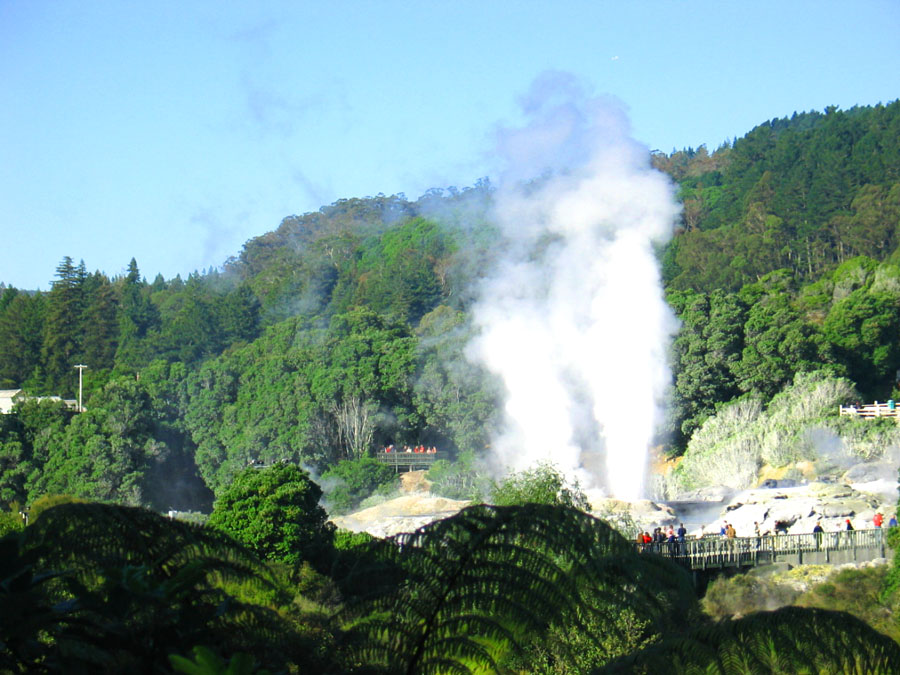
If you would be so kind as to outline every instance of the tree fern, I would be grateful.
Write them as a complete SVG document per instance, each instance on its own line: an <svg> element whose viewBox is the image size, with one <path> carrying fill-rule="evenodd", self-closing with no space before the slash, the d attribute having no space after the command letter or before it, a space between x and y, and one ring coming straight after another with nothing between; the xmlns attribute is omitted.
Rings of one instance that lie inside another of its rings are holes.
<svg viewBox="0 0 900 675"><path fill-rule="evenodd" d="M282 664L290 660L303 660L303 655L288 643L295 634L290 624L273 611L239 599L229 592L240 584L257 584L274 590L277 584L263 563L248 550L216 530L172 520L142 509L99 504L67 504L51 508L23 532L22 554L39 570L66 570L66 574L47 588L44 605L68 598L77 603L75 615L85 630L66 629L48 644L42 659L82 665L83 669L125 672L166 668L168 653L184 653L199 644L212 644L228 653L251 650L264 652L269 663Z"/></svg>
<svg viewBox="0 0 900 675"><path fill-rule="evenodd" d="M508 507L472 506L450 518L427 525L415 532L373 542L371 556L380 564L355 571L371 582L373 592L340 617L348 629L345 645L348 669L365 663L367 671L421 673L468 673L500 670L499 662L562 617L572 618L611 607L639 607L653 615L692 606L690 585L684 572L659 558L634 554L633 547L607 524L575 509L535 504Z"/></svg>
<svg viewBox="0 0 900 675"><path fill-rule="evenodd" d="M739 620L704 625L695 629L685 636L671 639L626 657L595 671L599 673L649 673L674 672L690 674L721 675L736 675L746 673L813 673L827 675L889 673L900 673L900 645L850 614L810 608L786 607L776 611L755 613Z"/></svg>

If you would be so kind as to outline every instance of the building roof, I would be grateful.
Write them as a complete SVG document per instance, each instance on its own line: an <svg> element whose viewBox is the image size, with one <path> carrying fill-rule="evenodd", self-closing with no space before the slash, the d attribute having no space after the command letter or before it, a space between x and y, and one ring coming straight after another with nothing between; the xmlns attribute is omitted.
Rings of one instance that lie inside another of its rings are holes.
<svg viewBox="0 0 900 675"><path fill-rule="evenodd" d="M5 390L0 390L0 414L7 414L11 412L16 398L23 391L20 389L9 389Z"/></svg>

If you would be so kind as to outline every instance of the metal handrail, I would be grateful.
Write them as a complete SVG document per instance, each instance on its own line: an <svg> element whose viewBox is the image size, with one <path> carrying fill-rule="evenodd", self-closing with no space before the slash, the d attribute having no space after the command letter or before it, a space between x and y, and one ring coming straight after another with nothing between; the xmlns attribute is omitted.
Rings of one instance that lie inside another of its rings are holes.
<svg viewBox="0 0 900 675"><path fill-rule="evenodd" d="M858 530L814 533L768 535L757 537L742 537L706 536L702 538L687 538L683 541L635 544L637 551L652 553L673 559L694 569L747 564L756 564L760 562L773 561L780 555L785 555L824 551L847 551L885 549L884 530L880 528Z"/></svg>
<svg viewBox="0 0 900 675"><path fill-rule="evenodd" d="M414 466L430 466L439 459L446 458L447 452L423 453L419 453L400 451L386 452L380 451L375 453L375 458L380 462L389 466L397 468L401 467L406 468Z"/></svg>

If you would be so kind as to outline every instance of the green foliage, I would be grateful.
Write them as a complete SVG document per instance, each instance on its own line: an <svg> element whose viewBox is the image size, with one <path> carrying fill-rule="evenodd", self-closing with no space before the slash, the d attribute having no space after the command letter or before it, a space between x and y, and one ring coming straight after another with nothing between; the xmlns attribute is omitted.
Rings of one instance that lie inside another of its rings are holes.
<svg viewBox="0 0 900 675"><path fill-rule="evenodd" d="M759 398L744 397L724 406L695 433L674 475L679 489L688 490L711 485L725 485L741 490L755 484L758 470L764 462L776 466L784 466L794 461L818 459L812 433L824 429L832 429L831 433L838 433L844 426L834 421L834 412L839 405L857 398L851 382L843 378L836 378L827 372L797 373L792 385L772 399L767 408ZM855 444L848 443L852 450Z"/></svg>
<svg viewBox="0 0 900 675"><path fill-rule="evenodd" d="M878 565L854 569L842 569L831 574L825 582L817 585L802 594L793 603L800 606L847 612L864 621L870 626L896 640L900 639L900 598L889 595L885 597L882 593L890 571L890 565Z"/></svg>
<svg viewBox="0 0 900 675"><path fill-rule="evenodd" d="M900 328L900 293L874 293L859 288L833 305L823 325L824 334L837 349L849 366L850 375L859 385L862 391L885 399L891 390L897 368L900 364L900 351L895 338Z"/></svg>
<svg viewBox="0 0 900 675"><path fill-rule="evenodd" d="M460 453L456 461L452 461L442 459L434 462L425 477L432 483L431 492L448 498L465 500L480 501L490 492L491 482L486 476L486 472L472 451Z"/></svg>
<svg viewBox="0 0 900 675"><path fill-rule="evenodd" d="M174 506L202 508L211 501L197 474L192 455L193 448L179 428L176 385L170 381L163 386L151 376L139 382L131 378L110 379L88 399L86 412L76 414L61 402L27 397L17 404L12 414L0 416L0 497L25 503L47 494L69 494L83 498L149 505L166 510Z"/></svg>
<svg viewBox="0 0 900 675"><path fill-rule="evenodd" d="M149 397L137 381L127 378L110 381L89 403L87 411L74 416L50 451L38 479L34 481L31 494L70 494L89 499L114 501L134 505L148 502L146 477L153 463L162 459L167 450L154 436L155 425Z"/></svg>
<svg viewBox="0 0 900 675"><path fill-rule="evenodd" d="M791 382L795 373L814 370L822 367L815 329L801 318L798 311L793 307L786 293L777 292L765 294L750 307L744 327L744 347L741 359L734 367L740 389L771 397Z"/></svg>
<svg viewBox="0 0 900 675"><path fill-rule="evenodd" d="M900 187L900 149L894 134L900 126L900 103L822 113L805 113L760 124L743 137L711 154L690 151L654 156L654 164L670 174L681 186L684 226L667 250L665 270L667 283L672 287L710 292L717 288L733 290L776 269L787 268L806 281L812 281L852 257L863 254L885 261L897 247L896 229Z"/></svg>
<svg viewBox="0 0 900 675"><path fill-rule="evenodd" d="M627 607L596 606L591 608L591 612L574 612L553 623L544 634L528 643L523 649L522 654L508 659L508 665L536 675L558 675L583 673L623 655L628 654L656 641L659 636L658 630L644 614Z"/></svg>
<svg viewBox="0 0 900 675"><path fill-rule="evenodd" d="M71 495L59 494L51 494L42 496L34 500L29 506L28 510L29 522L34 522L40 517L42 513L54 507L64 504L86 503L86 500Z"/></svg>
<svg viewBox="0 0 900 675"><path fill-rule="evenodd" d="M364 499L380 488L394 489L398 484L397 475L392 468L372 458L363 458L356 460L342 460L321 475L320 482L325 488L325 498L331 514L339 514L351 511Z"/></svg>
<svg viewBox="0 0 900 675"><path fill-rule="evenodd" d="M374 443L380 445L385 436L394 436L392 432L407 429L417 422L411 403L411 376L415 369L415 355L416 341L403 324L389 321L367 308L360 307L332 318L322 356L323 364L312 373L310 388L315 399L329 412L339 445L340 454L348 458L364 457ZM390 414L379 417L377 413L382 406Z"/></svg>
<svg viewBox="0 0 900 675"><path fill-rule="evenodd" d="M0 594L2 621L19 619L0 633L0 654L15 669L41 662L50 671L105 672L134 672L166 669L170 653L185 653L196 644L214 644L228 654L259 647L267 666L283 667L288 661L305 662L304 645L291 646L291 627L273 611L247 603L222 591L222 582L274 585L274 579L251 553L217 531L171 520L142 509L94 504L65 504L48 510L22 533L2 540L4 575L13 580L13 594Z"/></svg>
<svg viewBox="0 0 900 675"><path fill-rule="evenodd" d="M768 575L745 573L732 576L719 576L710 583L702 600L702 609L715 620L738 618L755 612L771 610L793 603L802 593L791 584L782 583Z"/></svg>
<svg viewBox="0 0 900 675"><path fill-rule="evenodd" d="M437 224L422 218L416 218L386 231L375 245L368 247L362 256L358 268L360 278L355 300L357 304L364 304L381 313L415 323L436 305L444 293L441 282L443 262L454 248L451 235Z"/></svg>
<svg viewBox="0 0 900 675"><path fill-rule="evenodd" d="M327 331L300 320L289 320L269 329L261 339L204 365L187 377L185 425L197 447L196 460L202 477L213 490L219 493L239 470L251 461L273 462L281 460L322 465L342 459L362 458L389 438L412 434L418 419L412 406L410 379L415 367L415 341L403 325L387 321L370 310L359 308L333 318Z"/></svg>
<svg viewBox="0 0 900 675"><path fill-rule="evenodd" d="M670 638L593 672L600 673L657 673L662 672L732 674L755 672L799 673L895 673L900 667L900 645L850 614L810 608L786 607L772 612L759 612L736 621L708 624L695 628L683 637Z"/></svg>
<svg viewBox="0 0 900 675"><path fill-rule="evenodd" d="M70 257L66 256L56 269L57 279L53 281L47 299L42 350L44 385L48 390L69 394L73 391L71 373L71 369L81 354L81 318L85 305L84 288L86 273L83 260L77 268Z"/></svg>
<svg viewBox="0 0 900 675"><path fill-rule="evenodd" d="M510 474L492 485L490 500L494 505L501 506L521 505L530 503L570 507L584 511L590 511L590 503L577 482L569 484L565 476L554 466L548 463L540 463L535 467Z"/></svg>
<svg viewBox="0 0 900 675"><path fill-rule="evenodd" d="M5 303L0 313L0 388L19 388L27 382L33 383L38 380L41 367L46 296L40 293L30 294L20 293L12 289L6 289L2 297Z"/></svg>
<svg viewBox="0 0 900 675"><path fill-rule="evenodd" d="M303 469L291 464L281 463L264 468L248 468L236 476L234 481L217 499L208 522L209 526L219 529L233 537L263 558L295 565L303 561L318 561L326 554L331 545L333 528L328 521L327 512L318 504L323 492Z"/></svg>
<svg viewBox="0 0 900 675"><path fill-rule="evenodd" d="M418 340L417 367L413 394L415 406L428 430L428 445L436 445L440 450L461 453L482 452L487 446L492 433L497 429L499 396L497 383L482 369L465 357L465 348L472 336L465 313L441 305L423 317L417 329Z"/></svg>
<svg viewBox="0 0 900 675"><path fill-rule="evenodd" d="M492 188L485 181L470 190L430 191L415 203L398 196L341 200L314 213L286 218L276 230L250 241L226 269L146 283L132 258L125 275L110 279L63 258L49 292L0 291L0 387L72 397L78 380L72 365L86 363L87 412L76 416L60 403L26 401L0 420L0 502L31 503L32 525L43 529L51 492L169 509L188 488L190 509L211 498L196 473L219 494L219 524L244 534L274 559L295 561L330 548L314 488L267 485L228 505L225 499L250 461L308 463L325 472L341 460L354 460L336 501L352 504L373 487L364 456L388 442L434 444L457 460L436 462L429 474L437 493L479 499L484 493L478 456L487 446L499 420L499 389L491 377L465 359L471 283L489 266L498 236L488 218ZM678 490L714 483L752 485L759 466L815 458L813 435L834 434L858 457L874 458L900 437L892 422L835 419L836 405L861 398L889 398L900 357L895 337L900 327L900 220L900 102L771 121L711 153L703 147L652 158L679 183L684 226L661 256L670 301L683 323L673 347L672 438L677 451L688 450L675 478ZM666 633L657 612L604 595L551 610L547 620L490 613L524 599L523 586L506 597L499 574L475 619L460 618L475 580L460 592L446 548L412 538L428 554L388 555L377 545L344 534L327 557L347 598L378 589L398 605L401 625L411 627L395 663L452 668L439 655L446 650L460 668L479 663L534 672L581 672ZM151 652L140 631L172 641L183 656L202 644L221 646L223 655L266 652L251 640L229 642L203 621L215 599L275 602L274 595L253 593L242 581L215 588L187 558L161 576L155 560L131 552L137 540L112 527L127 544L125 557L106 558L116 544L87 528L111 569L67 558L56 567L29 552L50 548L50 542L12 554L9 572L26 602L9 614L20 628L15 659L39 654L49 669L65 656L86 669L121 670ZM495 502L584 504L582 493L547 466L495 485ZM300 570L305 593L277 603L294 624L283 631L328 648L332 636L318 619L329 605L327 584ZM498 546L484 560L513 541L548 547L513 524L502 547L488 526L467 521L444 532L461 558L484 543ZM704 664L710 644L720 645L722 667L758 662L752 637L738 649L734 627L708 636L684 664ZM100 647L81 628L100 621L126 643ZM841 582L821 587L816 602L845 604ZM393 582L369 587L358 572L378 565ZM417 565L432 565L444 587L415 576L398 586ZM438 624L418 624L412 605L424 598ZM571 557L560 539L551 560L568 575ZM846 588L870 598L873 580L847 579ZM250 612L229 629L242 636L258 615ZM365 645L377 623L371 616L361 624ZM159 532L138 516L121 517L135 526ZM764 621L746 629L764 636L773 627ZM16 508L0 520L17 531ZM531 561L542 571L545 560L525 557L503 570ZM199 588L198 619L186 615ZM166 669L163 649L146 660ZM451 611L436 598L456 598L461 604ZM253 515L242 520L238 513L246 502ZM451 627L472 637L455 642ZM56 573L74 561L77 574ZM401 653L415 643L418 656Z"/></svg>
<svg viewBox="0 0 900 675"><path fill-rule="evenodd" d="M236 654L227 662L220 658L211 649L201 646L195 646L192 651L193 660L174 654L169 654L169 660L174 671L188 675L254 675L267 675L269 671L255 669L254 659L251 655L243 653Z"/></svg>
<svg viewBox="0 0 900 675"><path fill-rule="evenodd" d="M659 558L635 554L632 545L603 522L572 508L531 503L523 506L497 507L473 506L448 519L435 522L413 533L373 542L371 553L376 562L358 569L355 574L369 583L370 595L353 604L342 617L349 627L346 660L389 672L471 672L494 671L555 624L563 630L576 615L591 617L578 626L607 649L615 638L604 639L607 631L628 643L642 638L623 632L640 627L643 635L662 625L674 625L690 616L695 607L689 582L683 570ZM617 612L633 609L641 620L635 623L615 621Z"/></svg>
<svg viewBox="0 0 900 675"><path fill-rule="evenodd" d="M70 602L56 602L47 594L47 588L62 573L40 567L39 553L26 548L26 534L21 530L0 538L0 669L10 673L25 672L35 664L43 662L44 666L63 665L48 653L54 640L59 643L77 621L74 615L75 606Z"/></svg>
<svg viewBox="0 0 900 675"><path fill-rule="evenodd" d="M0 539L8 534L20 531L25 527L24 517L21 512L21 505L17 502L13 502L8 505L8 510L0 509Z"/></svg>
<svg viewBox="0 0 900 675"><path fill-rule="evenodd" d="M684 292L670 294L669 301L679 314L683 325L672 345L672 358L675 368L675 381L672 394L672 414L674 418L670 423L674 428L676 442L680 446L714 412L717 404L734 398L740 391L735 372L742 356L743 342L742 331L736 329L746 321L746 304L735 295L718 292L709 295Z"/></svg>

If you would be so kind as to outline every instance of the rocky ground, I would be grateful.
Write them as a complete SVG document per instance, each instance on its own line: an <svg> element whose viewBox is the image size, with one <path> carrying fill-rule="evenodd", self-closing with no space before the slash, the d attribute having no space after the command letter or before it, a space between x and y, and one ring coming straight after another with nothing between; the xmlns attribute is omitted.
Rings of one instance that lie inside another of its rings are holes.
<svg viewBox="0 0 900 675"><path fill-rule="evenodd" d="M833 484L814 482L803 486L749 490L735 495L719 510L716 520L704 526L706 530L718 530L723 520L731 523L736 529L738 536L750 536L754 534L754 523L758 522L761 533L774 532L777 521L787 524L787 533L806 533L812 531L818 521L826 531L844 530L848 519L855 529L873 528L873 518L877 512L883 513L885 524L896 511L896 498L887 500L883 494L865 491L865 485Z"/></svg>
<svg viewBox="0 0 900 675"><path fill-rule="evenodd" d="M348 515L334 518L333 521L337 527L357 532L365 531L376 537L386 537L403 532L411 532L433 521L452 516L466 506L469 502L453 500L421 493L402 496Z"/></svg>
<svg viewBox="0 0 900 675"><path fill-rule="evenodd" d="M801 485L769 483L772 487L761 487L736 493L724 488L709 488L684 495L669 504L658 504L646 499L628 503L591 494L592 514L615 523L622 532L650 531L657 526L667 527L683 521L691 533L718 532L724 520L731 523L740 537L754 534L754 522L759 522L761 532L774 531L776 520L786 523L789 533L811 532L817 521L828 531L844 529L848 518L856 529L872 527L872 519L876 512L883 513L885 525L897 511L897 482L882 480L886 467L873 464L854 466L835 482L812 481ZM414 530L432 521L453 515L470 503L432 495L423 472L411 472L402 476L402 496L333 520L338 527L382 537Z"/></svg>
<svg viewBox="0 0 900 675"><path fill-rule="evenodd" d="M386 537L403 532L410 532L433 521L452 516L470 503L466 501L454 500L433 495L429 492L431 484L425 477L426 471L414 471L401 474L401 496L344 516L331 519L337 527L357 532L366 532L377 537Z"/></svg>

